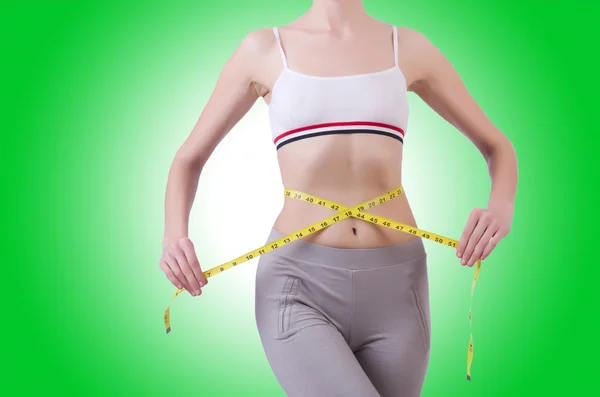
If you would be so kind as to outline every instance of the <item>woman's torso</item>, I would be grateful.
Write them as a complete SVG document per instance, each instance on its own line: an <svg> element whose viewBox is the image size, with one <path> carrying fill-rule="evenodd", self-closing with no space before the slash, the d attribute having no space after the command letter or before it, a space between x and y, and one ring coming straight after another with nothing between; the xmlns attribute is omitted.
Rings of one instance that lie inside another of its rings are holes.
<svg viewBox="0 0 600 397"><path fill-rule="evenodd" d="M308 32L302 29L276 28L272 32L280 66L266 69L263 77L269 90L264 97L268 104L274 143L279 163L283 186L327 198L351 206L402 185L401 173L403 144L408 124L407 79L402 69L402 49L392 27L376 21L373 25L361 27L352 39L335 39L324 33ZM306 237L306 241L329 246L349 248L379 247L402 242L416 237L351 217ZM274 224L274 228L286 235L334 214L333 210L286 197L283 207ZM412 225L416 225L405 191L400 197L373 208L369 212Z"/></svg>

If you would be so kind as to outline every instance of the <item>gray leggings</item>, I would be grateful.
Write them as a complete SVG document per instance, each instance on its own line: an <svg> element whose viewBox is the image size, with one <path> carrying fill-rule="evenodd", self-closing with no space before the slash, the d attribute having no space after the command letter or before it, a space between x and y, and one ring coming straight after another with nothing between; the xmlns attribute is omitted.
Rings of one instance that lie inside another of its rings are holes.
<svg viewBox="0 0 600 397"><path fill-rule="evenodd" d="M420 396L429 360L430 338L430 317L426 255L421 238L415 238L406 242L379 248L358 249L329 247L302 240L298 240L260 257L256 277L255 313L258 330L268 361L277 379L289 397L415 397ZM285 236L273 228L267 241L270 242Z"/></svg>

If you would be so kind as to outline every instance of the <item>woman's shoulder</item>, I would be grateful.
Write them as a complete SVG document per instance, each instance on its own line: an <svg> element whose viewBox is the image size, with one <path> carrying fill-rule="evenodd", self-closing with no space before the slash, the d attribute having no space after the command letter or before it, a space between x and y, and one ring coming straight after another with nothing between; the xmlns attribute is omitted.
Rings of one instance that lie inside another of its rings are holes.
<svg viewBox="0 0 600 397"><path fill-rule="evenodd" d="M262 28L247 32L241 39L232 57L240 68L247 70L249 74L253 74L262 69L270 58L277 55L277 42L272 28Z"/></svg>
<svg viewBox="0 0 600 397"><path fill-rule="evenodd" d="M265 27L248 32L242 39L240 44L240 48L250 52L259 53L263 53L273 48L276 44L276 40L273 29L269 27Z"/></svg>
<svg viewBox="0 0 600 397"><path fill-rule="evenodd" d="M427 63L430 58L435 58L439 52L439 51L429 38L424 33L412 28L404 26L397 26L398 34L398 44L400 56L402 58L420 63Z"/></svg>
<svg viewBox="0 0 600 397"><path fill-rule="evenodd" d="M422 45L428 43L429 41L425 34L413 28L406 26L397 26L398 36L398 40L399 44L408 45Z"/></svg>

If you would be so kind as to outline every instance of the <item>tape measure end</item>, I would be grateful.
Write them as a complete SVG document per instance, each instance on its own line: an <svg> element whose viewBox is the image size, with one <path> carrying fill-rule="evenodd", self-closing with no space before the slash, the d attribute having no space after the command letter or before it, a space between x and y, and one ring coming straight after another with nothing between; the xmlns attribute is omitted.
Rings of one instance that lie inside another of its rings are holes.
<svg viewBox="0 0 600 397"><path fill-rule="evenodd" d="M467 375L467 380L470 381L471 379L470 375Z"/></svg>
<svg viewBox="0 0 600 397"><path fill-rule="evenodd" d="M169 334L171 330L170 326L169 328L166 329L166 334Z"/></svg>

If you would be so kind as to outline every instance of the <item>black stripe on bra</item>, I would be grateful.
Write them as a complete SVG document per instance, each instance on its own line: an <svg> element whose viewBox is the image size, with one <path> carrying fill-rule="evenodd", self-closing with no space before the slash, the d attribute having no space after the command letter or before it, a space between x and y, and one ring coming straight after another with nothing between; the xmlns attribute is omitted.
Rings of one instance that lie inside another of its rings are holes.
<svg viewBox="0 0 600 397"><path fill-rule="evenodd" d="M290 138L278 144L276 147L277 150L283 146L289 143L308 138L313 137L326 135L341 134L365 133L381 135L387 136L398 140L403 144L403 138L399 135L392 133L384 131L371 129L349 129L345 130L338 130L322 131L313 133L303 134L303 135Z"/></svg>

